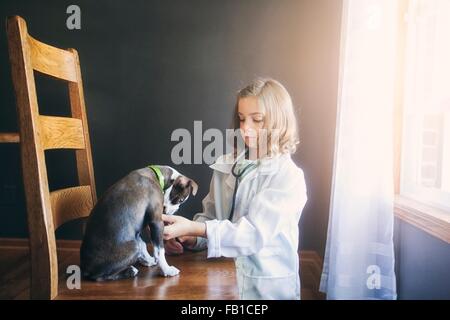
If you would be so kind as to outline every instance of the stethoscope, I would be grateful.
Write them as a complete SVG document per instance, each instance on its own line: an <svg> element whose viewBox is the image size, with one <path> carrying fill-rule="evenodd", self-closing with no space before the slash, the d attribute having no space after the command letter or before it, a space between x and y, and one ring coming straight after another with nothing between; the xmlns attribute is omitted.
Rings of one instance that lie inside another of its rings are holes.
<svg viewBox="0 0 450 320"><path fill-rule="evenodd" d="M242 171L237 173L235 172L236 166L239 161L239 159L237 159L233 165L231 169L231 173L235 178L235 182L232 200L232 204L229 217L228 220L232 221L234 213L236 197L237 192L240 180L240 179L245 173L249 168L255 166L255 164L253 163L248 164ZM249 149L250 148L246 147L244 158L247 158L249 154Z"/></svg>

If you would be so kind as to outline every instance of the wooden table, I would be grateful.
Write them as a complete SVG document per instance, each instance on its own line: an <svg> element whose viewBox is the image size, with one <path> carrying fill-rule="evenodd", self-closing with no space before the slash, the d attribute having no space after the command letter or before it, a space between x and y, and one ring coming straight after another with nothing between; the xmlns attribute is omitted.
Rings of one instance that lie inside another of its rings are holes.
<svg viewBox="0 0 450 320"><path fill-rule="evenodd" d="M167 256L168 263L177 267L181 271L179 276L166 278L159 275L156 267L139 267L139 273L136 278L115 281L97 282L81 280L81 289L68 290L66 282L69 275L66 271L69 265L79 265L79 253L80 241L58 240L59 292L57 299L161 299L167 300L186 299L204 299L231 300L238 299L238 293L235 274L235 268L233 260L224 258L216 259L206 259L206 252L188 252L180 256ZM30 268L28 243L28 239L0 239L0 299L29 299ZM308 253L302 254L302 299L320 299L324 297L317 292L318 282L318 272L312 264L313 260L308 258Z"/></svg>

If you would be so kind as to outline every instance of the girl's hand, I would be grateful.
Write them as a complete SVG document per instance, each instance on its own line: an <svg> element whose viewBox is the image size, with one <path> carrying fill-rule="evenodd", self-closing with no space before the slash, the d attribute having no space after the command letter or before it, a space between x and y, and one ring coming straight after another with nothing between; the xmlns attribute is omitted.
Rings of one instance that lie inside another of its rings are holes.
<svg viewBox="0 0 450 320"><path fill-rule="evenodd" d="M192 250L195 246L197 242L197 237L193 236L181 236L183 237L179 237L177 240L182 244L183 248L188 248L186 249Z"/></svg>
<svg viewBox="0 0 450 320"><path fill-rule="evenodd" d="M167 215L163 214L162 219L165 224L163 235L164 240L168 240L187 235L190 233L191 221L183 217L179 216Z"/></svg>
<svg viewBox="0 0 450 320"><path fill-rule="evenodd" d="M175 239L169 239L171 240L164 241L164 245L165 251L168 255L179 255L183 253L184 251L183 245Z"/></svg>
<svg viewBox="0 0 450 320"><path fill-rule="evenodd" d="M183 236L197 236L206 237L206 224L204 223L195 222L180 216L168 215L163 214L162 219L166 225L163 232L163 239L167 240Z"/></svg>

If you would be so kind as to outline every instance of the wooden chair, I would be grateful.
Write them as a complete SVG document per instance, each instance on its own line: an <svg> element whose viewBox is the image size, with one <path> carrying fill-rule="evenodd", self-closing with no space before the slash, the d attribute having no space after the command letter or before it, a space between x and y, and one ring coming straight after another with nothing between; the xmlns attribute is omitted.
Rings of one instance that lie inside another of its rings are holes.
<svg viewBox="0 0 450 320"><path fill-rule="evenodd" d="M26 200L31 260L31 288L30 293L32 299L54 299L58 292L58 269L55 230L67 221L88 216L96 200L96 192L88 128L78 54L75 49L64 50L47 45L35 39L28 34L26 22L21 17L15 16L7 18L7 31L11 68L16 100L20 134L1 134L0 142L20 143L23 178ZM35 84L34 70L64 81L68 83L72 118L40 115ZM48 182L44 151L49 149L75 149L79 186L50 192Z"/></svg>

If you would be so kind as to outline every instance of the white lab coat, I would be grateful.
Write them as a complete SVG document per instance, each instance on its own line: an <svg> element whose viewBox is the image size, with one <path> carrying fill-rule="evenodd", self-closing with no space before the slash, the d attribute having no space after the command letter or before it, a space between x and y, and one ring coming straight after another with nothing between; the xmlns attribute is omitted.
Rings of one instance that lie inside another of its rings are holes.
<svg viewBox="0 0 450 320"><path fill-rule="evenodd" d="M208 258L225 256L235 258L240 299L300 299L300 289L298 243L299 236L298 225L302 211L307 200L306 188L303 171L292 160L290 154L283 154L273 158L260 160L259 166L243 177L237 192L233 222L228 221L230 211L235 179L231 172L233 162L231 153L218 158L216 162L210 166L214 170L209 193L203 200L203 212L196 214L193 220L206 223L207 238L197 238L196 250L208 248Z"/></svg>

